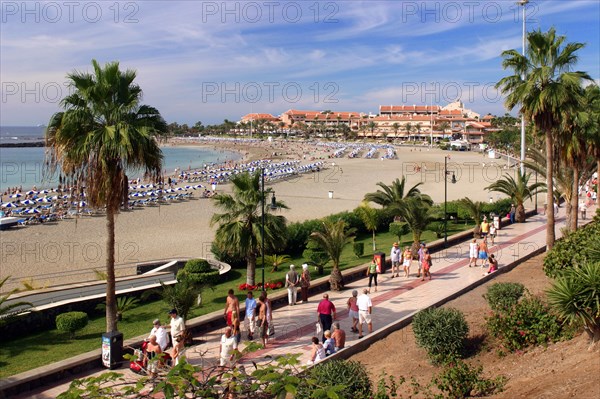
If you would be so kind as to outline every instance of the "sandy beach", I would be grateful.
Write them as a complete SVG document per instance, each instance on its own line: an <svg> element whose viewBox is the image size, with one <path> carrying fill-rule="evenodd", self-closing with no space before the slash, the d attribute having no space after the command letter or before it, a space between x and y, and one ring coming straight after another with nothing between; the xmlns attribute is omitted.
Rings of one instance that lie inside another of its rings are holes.
<svg viewBox="0 0 600 399"><path fill-rule="evenodd" d="M422 182L421 191L430 195L436 203L444 202L444 157L449 155L448 170L456 175L457 184L448 183L447 197L449 201L465 197L482 201L500 198L497 193L488 193L484 188L507 172L514 173L514 169L504 169L506 161L489 159L476 152L449 152L436 149L397 147L398 159L326 158L332 151L314 145L289 142L264 143L244 145L230 143L218 144L219 148L241 151L246 160L259 159L300 159L303 164L323 157L328 162L328 169L299 176L291 180L275 182L272 186L278 199L285 202L291 208L282 212L290 222L320 217L358 207L365 193L377 190L376 182L389 183L405 174L410 186ZM96 279L94 270L104 271L106 226L104 215L80 217L55 223L15 228L2 232L0 260L2 265L0 279L11 275L7 289L21 286L24 280L37 288ZM210 199L196 197L190 200L152 207L139 208L119 214L116 225L117 272L119 276L135 274L135 263L153 260L192 257L211 257L210 246L215 228L209 226L209 221L215 210ZM219 185L217 191L229 191L228 185ZM541 195L538 203L544 204Z"/></svg>

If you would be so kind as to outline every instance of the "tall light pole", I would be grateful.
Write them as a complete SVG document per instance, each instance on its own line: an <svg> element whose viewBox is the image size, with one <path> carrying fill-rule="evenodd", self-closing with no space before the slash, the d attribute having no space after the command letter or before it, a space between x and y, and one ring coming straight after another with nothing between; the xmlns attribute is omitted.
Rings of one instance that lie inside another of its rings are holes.
<svg viewBox="0 0 600 399"><path fill-rule="evenodd" d="M431 100L430 115L430 147L432 150L433 144L433 95ZM435 89L435 82L431 82L434 87Z"/></svg>
<svg viewBox="0 0 600 399"><path fill-rule="evenodd" d="M444 245L445 249L447 246L447 177L448 173L447 166L447 162L448 156L444 156L444 189Z"/></svg>
<svg viewBox="0 0 600 399"><path fill-rule="evenodd" d="M261 244L262 266L262 290L265 290L264 286L265 282L265 254L264 241L265 219L265 199L264 180L264 176L265 172L264 168L261 168L261 206L262 210L261 215Z"/></svg>
<svg viewBox="0 0 600 399"><path fill-rule="evenodd" d="M525 171L525 167L524 163L526 156L526 147L525 124L525 118L523 113L521 113L521 158L520 156L521 163L520 168L521 172L524 176ZM526 6L530 0L520 0L517 4L522 7L522 17L523 21L522 26L522 55L525 56L526 48ZM525 74L523 74L522 78L525 79Z"/></svg>

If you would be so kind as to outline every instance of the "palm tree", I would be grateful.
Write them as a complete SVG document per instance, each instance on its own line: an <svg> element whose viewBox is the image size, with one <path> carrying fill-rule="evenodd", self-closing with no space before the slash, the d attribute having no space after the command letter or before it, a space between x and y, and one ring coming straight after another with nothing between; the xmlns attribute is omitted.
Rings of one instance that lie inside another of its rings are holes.
<svg viewBox="0 0 600 399"><path fill-rule="evenodd" d="M377 230L378 222L378 216L377 212L374 208L370 207L367 201L363 201L359 207L355 211L364 224L367 230L372 231L372 241L373 251L377 250L376 249L376 245L375 232Z"/></svg>
<svg viewBox="0 0 600 399"><path fill-rule="evenodd" d="M408 137L409 142L410 140L410 135L413 130L413 127L411 123L409 122L405 124L404 127Z"/></svg>
<svg viewBox="0 0 600 399"><path fill-rule="evenodd" d="M482 216L484 203L480 201L474 202L469 198L463 198L458 201L461 206L467 211L474 220L476 224L476 232L479 232L479 223L482 219Z"/></svg>
<svg viewBox="0 0 600 399"><path fill-rule="evenodd" d="M346 224L342 219L335 221L325 219L323 222L323 230L314 232L310 235L309 240L313 241L319 248L329 255L333 264L333 267L330 278L330 286L332 290L337 291L343 289L343 280L339 266L341 254L344 247L354 241L355 228L346 229Z"/></svg>
<svg viewBox="0 0 600 399"><path fill-rule="evenodd" d="M401 204L408 198L412 198L416 197L420 198L429 205L433 204L433 202L429 196L425 194L422 194L418 188L423 182L418 183L412 187L405 193L406 180L404 175L401 180L397 178L390 186L378 181L377 185L382 189L372 193L367 193L364 198L365 201L373 202L385 208L388 208L397 212Z"/></svg>
<svg viewBox="0 0 600 399"><path fill-rule="evenodd" d="M427 227L433 218L430 212L431 204L421 197L411 197L403 201L399 209L403 221L407 222L413 236L413 247L412 245L413 254L417 253L420 244L422 233L427 230Z"/></svg>
<svg viewBox="0 0 600 399"><path fill-rule="evenodd" d="M600 131L600 87L597 85L588 85L585 90L585 103L587 104L586 109L588 109L590 113L590 128L586 137L586 143L590 150L590 154L596 161L596 169L597 175L600 179L600 134L597 133Z"/></svg>
<svg viewBox="0 0 600 399"><path fill-rule="evenodd" d="M375 122L374 121L370 121L367 125L367 127L370 131L371 135L371 138L374 138L374 131L377 126Z"/></svg>
<svg viewBox="0 0 600 399"><path fill-rule="evenodd" d="M264 197L260 186L261 174L260 170L251 175L247 172L236 175L231 180L233 194L222 193L213 197L214 204L224 213L215 213L211 219L211 225L219 224L215 236L216 245L225 252L234 256L246 258L247 266L247 284L254 285L257 255L263 251L275 251L283 246L285 241L286 223L285 217L272 214L270 207L264 207L263 201L273 191L269 188L264 190ZM262 230L262 213L263 207L265 216L264 231L264 238L265 248L261 248L263 235ZM289 209L283 202L276 201L276 208Z"/></svg>
<svg viewBox="0 0 600 399"><path fill-rule="evenodd" d="M446 131L451 128L449 122L445 121L439 125L439 129L442 131L442 135L445 136Z"/></svg>
<svg viewBox="0 0 600 399"><path fill-rule="evenodd" d="M422 127L421 123L416 123L414 126L414 130L416 131L418 137L419 135L420 137L420 134Z"/></svg>
<svg viewBox="0 0 600 399"><path fill-rule="evenodd" d="M394 139L398 138L397 137L398 130L400 129L400 124L397 122L396 122L392 124L392 126L394 133Z"/></svg>
<svg viewBox="0 0 600 399"><path fill-rule="evenodd" d="M527 36L528 45L526 56L514 49L505 51L501 54L504 59L502 65L504 69L511 68L515 74L502 78L496 85L503 94L507 95L505 102L506 107L511 110L520 104L520 113L533 122L537 130L546 136L546 171L547 197L546 202L550 207L553 203L554 139L564 114L577 109L581 101L580 89L582 80L591 80L588 74L580 71L572 71L577 61L577 51L584 47L583 43L565 43L566 36L556 36L555 28L551 28L546 34L540 30L530 32ZM554 212L547 212L546 246L549 251L555 242Z"/></svg>
<svg viewBox="0 0 600 399"><path fill-rule="evenodd" d="M285 263L290 262L291 260L290 256L286 255L280 255L274 254L272 255L266 255L265 258L265 264L271 264L272 266L271 272L279 271L278 270L279 266L280 266Z"/></svg>
<svg viewBox="0 0 600 399"><path fill-rule="evenodd" d="M598 300L598 293L600 289L600 262L595 262L591 261L582 265L581 267L565 269L562 275L557 278L547 293L548 299L550 304L561 318L571 323L575 323L582 322L584 329L593 344L600 341L600 303Z"/></svg>
<svg viewBox="0 0 600 399"><path fill-rule="evenodd" d="M0 324L5 321L12 316L14 316L32 306L34 305L30 303L23 301L13 303L8 305L3 304L8 301L10 296L19 290L15 288L7 293L0 296ZM6 282L10 276L6 276L3 280L0 281L0 291Z"/></svg>
<svg viewBox="0 0 600 399"><path fill-rule="evenodd" d="M61 104L65 111L54 114L50 120L46 133L47 163L51 172L60 167L64 175L68 176L81 187L85 186L88 204L96 208L105 207L107 220L106 267L107 282L106 295L106 332L117 331L115 284L115 216L118 212L127 186L126 171L137 170L156 181L160 177L163 157L156 138L168 132L167 125L156 108L141 104L142 90L134 81L137 73L133 70L121 71L118 62L107 63L103 68L93 59L94 73L73 72L67 76L73 92L62 100Z"/></svg>
<svg viewBox="0 0 600 399"><path fill-rule="evenodd" d="M545 189L545 183L541 182L529 184L531 173L527 173L522 174L520 170L517 170L517 178L516 180L511 176L507 174L503 176L503 178L493 183L484 189L491 191L500 192L510 197L516 206L516 211L515 218L517 222L522 223L526 221L525 213L524 202L530 199L538 192L543 192Z"/></svg>

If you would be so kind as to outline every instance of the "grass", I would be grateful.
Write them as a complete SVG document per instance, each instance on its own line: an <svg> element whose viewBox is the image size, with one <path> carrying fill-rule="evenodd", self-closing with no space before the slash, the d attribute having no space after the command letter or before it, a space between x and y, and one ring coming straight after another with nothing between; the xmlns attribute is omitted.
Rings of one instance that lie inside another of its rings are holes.
<svg viewBox="0 0 600 399"><path fill-rule="evenodd" d="M101 344L101 335L105 330L105 317L101 311L90 315L90 322L84 329L77 331L75 339L69 339L67 335L54 329L36 333L4 342L0 348L0 379L65 359L99 348ZM163 324L167 323L169 306L160 299L146 302L125 313L118 329L124 334L124 338L128 339L148 333L152 327L152 320L158 317ZM202 306L193 308L190 312L189 319L223 309L227 292L231 287L242 302L245 298L245 292L239 291L238 286L246 282L245 269L232 269L228 274L226 281L202 292ZM372 256L372 237L370 233L356 238L355 242L364 242L365 255L359 258L354 255L352 245L348 245L343 251L340 262L340 269L348 269L369 262ZM376 234L377 249L387 254L397 238L388 232ZM283 281L290 264L281 265L279 271L272 272L269 264L265 269L265 281ZM467 225L448 223L448 235L472 228L472 224ZM434 232L428 231L421 236L423 241L430 242L437 239ZM400 245L409 245L412 240L412 235L405 235ZM306 261L300 257L293 257L290 263L300 265ZM261 267L256 268L256 282L261 281ZM331 272L331 265L325 267L324 276ZM312 279L320 277L312 270Z"/></svg>

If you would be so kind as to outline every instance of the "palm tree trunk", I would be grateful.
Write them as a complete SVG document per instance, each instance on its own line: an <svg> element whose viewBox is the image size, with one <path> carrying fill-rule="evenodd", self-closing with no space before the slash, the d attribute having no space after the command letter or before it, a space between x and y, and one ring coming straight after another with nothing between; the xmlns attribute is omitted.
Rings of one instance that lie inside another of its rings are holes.
<svg viewBox="0 0 600 399"><path fill-rule="evenodd" d="M516 222L520 223L524 223L526 221L526 217L525 208L523 203L519 203L518 205L517 203L515 218Z"/></svg>
<svg viewBox="0 0 600 399"><path fill-rule="evenodd" d="M547 214L546 235L546 251L552 249L555 241L555 216L553 211L554 197L553 199L554 188L553 183L554 159L553 139L551 130L546 131L546 166L547 192L546 197L547 209L546 216Z"/></svg>
<svg viewBox="0 0 600 399"><path fill-rule="evenodd" d="M375 230L373 230L372 235L373 247L373 251L376 251L376 245Z"/></svg>
<svg viewBox="0 0 600 399"><path fill-rule="evenodd" d="M571 199L571 212L572 212L570 220L569 230L573 232L577 230L578 220L578 216L579 184L580 170L575 166L573 169L573 179Z"/></svg>
<svg viewBox="0 0 600 399"><path fill-rule="evenodd" d="M115 265L115 212L108 205L107 210L107 221L106 225L107 229L107 237L106 248L107 252L106 265L106 332L110 332L117 331L117 319L116 315L117 311L116 304L116 296L115 292L116 288L114 263Z"/></svg>
<svg viewBox="0 0 600 399"><path fill-rule="evenodd" d="M344 285L343 282L343 277L340 270L338 266L334 264L333 267L330 277L330 287L332 291L340 291L342 290Z"/></svg>
<svg viewBox="0 0 600 399"><path fill-rule="evenodd" d="M249 285L253 285L255 284L256 262L256 254L252 253L248 254L247 259L247 279L246 283Z"/></svg>

